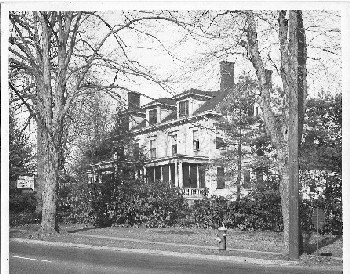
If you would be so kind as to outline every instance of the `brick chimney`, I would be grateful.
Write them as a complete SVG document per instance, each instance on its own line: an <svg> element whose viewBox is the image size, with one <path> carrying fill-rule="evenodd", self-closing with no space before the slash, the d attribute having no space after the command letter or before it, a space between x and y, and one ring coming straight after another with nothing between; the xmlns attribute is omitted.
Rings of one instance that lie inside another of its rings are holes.
<svg viewBox="0 0 350 274"><path fill-rule="evenodd" d="M128 109L129 111L138 110L140 107L140 94L135 92L128 92Z"/></svg>
<svg viewBox="0 0 350 274"><path fill-rule="evenodd" d="M220 63L220 72L221 78L220 87L220 91L224 91L234 86L234 64L233 62L223 61L221 62Z"/></svg>

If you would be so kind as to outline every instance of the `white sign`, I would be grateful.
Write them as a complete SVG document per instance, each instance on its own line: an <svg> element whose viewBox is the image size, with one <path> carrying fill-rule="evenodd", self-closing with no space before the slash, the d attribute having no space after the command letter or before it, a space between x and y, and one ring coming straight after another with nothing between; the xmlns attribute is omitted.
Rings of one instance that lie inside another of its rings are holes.
<svg viewBox="0 0 350 274"><path fill-rule="evenodd" d="M34 190L34 176L30 177L32 176L19 176L17 182L17 188L32 188L30 189Z"/></svg>

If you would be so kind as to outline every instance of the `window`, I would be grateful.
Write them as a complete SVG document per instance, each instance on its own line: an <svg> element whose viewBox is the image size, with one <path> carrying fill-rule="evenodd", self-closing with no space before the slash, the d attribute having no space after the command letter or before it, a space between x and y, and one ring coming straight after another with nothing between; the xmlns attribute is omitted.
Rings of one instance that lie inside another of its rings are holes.
<svg viewBox="0 0 350 274"><path fill-rule="evenodd" d="M155 140L150 140L150 155L151 159L157 158L156 157L156 147Z"/></svg>
<svg viewBox="0 0 350 274"><path fill-rule="evenodd" d="M193 133L193 147L194 151L199 151L199 141L198 130L194 130Z"/></svg>
<svg viewBox="0 0 350 274"><path fill-rule="evenodd" d="M172 154L172 155L176 155L177 153L177 135L175 134L176 135L172 135L171 138Z"/></svg>
<svg viewBox="0 0 350 274"><path fill-rule="evenodd" d="M216 137L216 149L225 148L226 145L222 137Z"/></svg>
<svg viewBox="0 0 350 274"><path fill-rule="evenodd" d="M150 125L158 123L157 122L157 109L152 109L154 110L150 110L149 113L149 123Z"/></svg>
<svg viewBox="0 0 350 274"><path fill-rule="evenodd" d="M179 117L185 117L189 115L189 102L187 101L182 101L180 102L179 103Z"/></svg>
<svg viewBox="0 0 350 274"><path fill-rule="evenodd" d="M217 167L217 189L224 189L225 187L225 181L224 168L222 167Z"/></svg>

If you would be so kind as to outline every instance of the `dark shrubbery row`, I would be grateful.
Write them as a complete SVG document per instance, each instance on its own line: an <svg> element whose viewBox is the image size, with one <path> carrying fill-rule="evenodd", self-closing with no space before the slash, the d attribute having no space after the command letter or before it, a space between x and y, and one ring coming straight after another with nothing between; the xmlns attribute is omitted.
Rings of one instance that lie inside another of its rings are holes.
<svg viewBox="0 0 350 274"><path fill-rule="evenodd" d="M179 189L158 181L153 184L145 184L142 180L118 182L114 180L102 184L84 185L59 190L58 217L60 222L73 223L92 223L99 227L118 225L154 227L184 226L188 227L217 228L223 224L229 228L237 228L243 230L260 230L283 231L283 222L279 195L276 182L271 181L263 187L257 188L247 196L243 197L238 201L234 201L221 197L213 197L195 201L190 208ZM323 233L342 234L342 210L341 201L337 200L318 199L318 207L325 209L326 217L326 223L322 229ZM29 218L27 214L35 211L35 193L17 194L10 197L10 209L12 213L25 212L24 221L12 220L11 224L20 224L26 221L35 222L38 218ZM302 200L300 204L300 218L302 231L310 231L314 229L311 219L313 205L310 200Z"/></svg>

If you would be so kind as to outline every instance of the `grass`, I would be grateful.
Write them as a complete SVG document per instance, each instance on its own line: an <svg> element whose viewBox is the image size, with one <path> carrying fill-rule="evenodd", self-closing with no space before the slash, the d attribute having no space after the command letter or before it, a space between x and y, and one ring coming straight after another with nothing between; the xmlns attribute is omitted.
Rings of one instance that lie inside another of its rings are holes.
<svg viewBox="0 0 350 274"><path fill-rule="evenodd" d="M244 231L229 229L227 233L227 251L218 251L217 230L212 229L184 228L175 227L173 228L146 228L124 227L94 228L93 226L81 225L60 225L60 234L54 235L47 235L41 238L37 232L39 228L39 224L30 224L32 225L19 226L10 232L10 237L16 237L38 239L61 242L67 242L100 246L107 246L135 249L148 249L201 254L212 255L239 256L263 259L286 259L282 254L283 242L283 234L266 231ZM316 242L317 238L315 234L310 234L306 239L304 246L306 253L300 257L300 264L305 265L325 265L338 266L342 264L342 261L333 259L333 257L342 257L342 237L338 237L331 235L324 235L318 238L319 244L319 253L323 252L332 253L332 257L316 256ZM260 253L262 252L272 252L270 253Z"/></svg>

